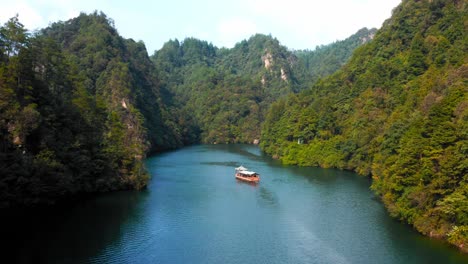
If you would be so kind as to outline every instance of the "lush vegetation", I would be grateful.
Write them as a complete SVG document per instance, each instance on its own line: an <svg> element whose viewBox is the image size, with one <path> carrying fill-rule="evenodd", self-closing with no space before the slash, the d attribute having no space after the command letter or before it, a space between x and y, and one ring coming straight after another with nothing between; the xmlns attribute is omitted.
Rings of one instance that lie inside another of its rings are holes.
<svg viewBox="0 0 468 264"><path fill-rule="evenodd" d="M467 29L468 13L466 1L453 0L449 1L438 0L428 1L404 0L393 12L392 18L387 20L371 42L357 49L348 63L339 71L297 95L291 95L273 104L266 118L262 133L262 149L286 163L310 166L334 167L353 170L363 175L373 176L372 189L381 196L391 215L411 224L422 233L431 236L444 238L462 248L468 245L468 116L468 40Z"/></svg>
<svg viewBox="0 0 468 264"><path fill-rule="evenodd" d="M148 152L164 150L202 141L210 143L249 142L259 138L261 123L270 104L277 98L299 90L299 82L293 72L306 72L295 56L270 36L257 35L231 49L219 49L204 41L188 38L182 43L170 41L150 59L143 43L120 37L111 20L104 13L81 14L70 21L54 23L34 34L28 33L16 16L0 27L0 207L54 203L59 199L84 194L131 188L140 189L145 187L149 177L143 166L143 159Z"/></svg>
<svg viewBox="0 0 468 264"><path fill-rule="evenodd" d="M69 21L57 23L33 35L29 34L15 16L0 28L0 202L2 207L18 204L27 205L41 203L54 203L58 198L81 194L131 188L141 189L145 186L149 177L143 166L143 159L149 149L159 150L180 145L162 104L159 90L152 72L153 68L143 44L121 38L105 15L96 13L89 15L83 14Z"/></svg>
<svg viewBox="0 0 468 264"><path fill-rule="evenodd" d="M167 104L171 106L171 113L178 113L180 126L185 132L183 141L189 143L200 141L207 143L227 143L250 142L260 137L260 125L269 103L273 101L275 96L285 95L293 91L295 85L294 81L289 81L291 69L285 61L293 56L284 47L279 45L278 41L268 36L258 35L238 44L232 49L219 49L204 41L191 38L186 39L181 43L177 40L169 41L159 50L152 57L156 67L156 71L164 88L171 92L172 100ZM288 71L288 76L281 79L281 71Z"/></svg>
<svg viewBox="0 0 468 264"><path fill-rule="evenodd" d="M294 53L305 67L306 72L302 73L305 77L303 81L308 85L313 84L319 79L332 74L341 68L349 59L356 48L372 40L377 30L376 28L371 29L363 28L348 38L328 45L321 45L316 47L314 51L306 50L302 50L294 51Z"/></svg>
<svg viewBox="0 0 468 264"><path fill-rule="evenodd" d="M192 38L169 41L150 58L143 43L120 37L111 20L101 13L85 14L65 22L58 22L34 34L28 33L16 16L0 27L0 207L54 202L64 197L129 188L139 189L146 187L148 176L142 161L149 151L159 151L194 143L246 143L261 138L261 146L266 152L288 164L348 169L373 178L372 189L381 196L391 215L411 224L424 234L443 238L461 247L468 245L468 67L467 4L461 0L403 0L379 31L363 29L348 39L307 51L290 51L271 36L257 34L229 49L220 49L207 42Z"/></svg>
<svg viewBox="0 0 468 264"><path fill-rule="evenodd" d="M313 51L292 52L270 36L258 34L237 44L233 49L219 49L205 41L189 38L181 42L175 39L168 42L152 56L161 84L170 94L170 101L165 101L177 118L184 143L191 143L199 141L207 143L250 143L259 138L262 124L267 110L272 102L291 93L295 93L305 88L307 83L315 79L329 75L338 69L348 59L355 48L372 37L374 31L363 29L345 41L337 42L328 46L322 46ZM329 58L325 63L318 63L318 60Z"/></svg>

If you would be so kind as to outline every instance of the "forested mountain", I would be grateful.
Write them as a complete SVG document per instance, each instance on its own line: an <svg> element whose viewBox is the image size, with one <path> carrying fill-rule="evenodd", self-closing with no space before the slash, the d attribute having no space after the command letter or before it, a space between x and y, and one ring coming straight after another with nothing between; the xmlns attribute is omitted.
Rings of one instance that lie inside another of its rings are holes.
<svg viewBox="0 0 468 264"><path fill-rule="evenodd" d="M377 30L378 29L372 28L373 29L363 28L356 33L344 40L338 41L331 44L318 46L313 50L300 50L294 51L294 53L305 67L304 80L306 83L311 84L315 83L319 79L334 73L346 63L356 48L372 40Z"/></svg>
<svg viewBox="0 0 468 264"><path fill-rule="evenodd" d="M294 74L306 72L295 56L271 36L258 35L239 43L232 49L219 49L206 42L191 38L182 41L170 41L150 59L143 43L123 38L117 33L112 20L102 13L94 12L63 22L56 23L30 35L15 16L0 28L0 206L53 203L60 198L81 194L132 188L141 189L147 184L148 176L143 166L143 159L148 151L160 151L202 141L210 143L249 142L260 137L261 123L270 104L277 98L300 90L302 81Z"/></svg>
<svg viewBox="0 0 468 264"><path fill-rule="evenodd" d="M260 129L267 110L272 102L288 94L300 91L314 78L323 77L338 69L351 55L351 51L369 38L373 31L363 29L351 38L343 42L338 42L328 46L322 46L318 51L301 51L299 57L280 44L278 40L270 36L258 34L240 42L231 49L219 49L205 41L189 38L181 42L175 39L168 42L152 56L156 71L164 88L171 92L173 98L166 103L171 107L171 112L177 114L185 144L200 141L207 143L249 143L260 137ZM324 57L335 58L326 63L318 63L316 59Z"/></svg>
<svg viewBox="0 0 468 264"><path fill-rule="evenodd" d="M152 57L163 87L172 92L172 100L167 104L172 106L171 113L178 113L180 120L179 124L186 132L184 138L186 143L191 143L199 141L210 143L251 142L260 136L260 125L265 111L274 98L294 91L295 83L291 76L291 67L294 63L293 55L280 45L278 41L268 36L258 35L238 44L232 49L219 49L205 41L189 38L180 43L176 40L168 42L159 50Z"/></svg>
<svg viewBox="0 0 468 264"><path fill-rule="evenodd" d="M393 12L392 16L376 34L373 41L357 49L348 63L336 73L297 95L293 94L273 104L267 116L262 133L262 149L286 163L308 166L334 167L354 170L360 174L373 176L372 189L380 195L391 215L411 224L422 233L431 236L444 238L461 248L468 246L468 71L468 40L467 29L468 13L466 1L456 0L438 0L428 1L404 0Z"/></svg>
<svg viewBox="0 0 468 264"><path fill-rule="evenodd" d="M110 19L98 12L54 24L34 34L29 34L15 16L0 28L0 207L52 203L63 197L121 189L142 188L147 185L148 175L143 166L143 159L148 151L159 151L194 143L227 143L250 142L261 137L262 150L288 164L342 168L373 177L372 189L378 193L392 215L415 226L421 233L444 238L460 247L468 244L468 125L467 6L464 0L403 0L379 31L363 29L348 39L310 51L290 51L271 36L259 34L240 42L232 49L218 48L207 42L192 38L169 41L150 58L143 43L120 37Z"/></svg>
<svg viewBox="0 0 468 264"><path fill-rule="evenodd" d="M181 141L174 126L162 100L164 92L160 89L153 71L154 66L150 60L143 42L136 42L131 39L125 39L118 35L111 19L107 18L105 14L96 12L90 15L82 14L77 18L64 22L55 23L40 32L40 34L51 39L59 44L70 63L78 72L80 80L86 91L99 100L103 100L109 111L120 116L120 120L111 121L124 124L127 128L125 133L129 132L131 127L143 128L149 132L140 134L148 139L141 138L141 144L147 144L145 140L149 141L149 146L153 152L181 146ZM118 124L109 124L109 127L121 126Z"/></svg>
<svg viewBox="0 0 468 264"><path fill-rule="evenodd" d="M18 204L52 203L60 197L78 194L131 188L142 189L149 178L143 166L143 159L149 149L159 150L180 146L175 132L171 127L169 116L161 102L161 97L156 80L152 73L153 68L143 44L124 39L118 35L110 20L103 14L94 13L89 15L82 14L77 18L64 22L55 23L34 35L28 34L16 17L8 21L0 30L0 207Z"/></svg>

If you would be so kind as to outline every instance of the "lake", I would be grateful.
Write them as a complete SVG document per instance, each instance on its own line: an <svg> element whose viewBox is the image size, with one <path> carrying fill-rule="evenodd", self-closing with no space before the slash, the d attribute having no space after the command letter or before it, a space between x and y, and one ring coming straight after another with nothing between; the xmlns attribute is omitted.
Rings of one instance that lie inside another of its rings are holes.
<svg viewBox="0 0 468 264"><path fill-rule="evenodd" d="M54 208L4 215L1 227L4 255L9 261L4 263L224 263L381 263L468 263L468 257L447 244L420 235L410 227L391 218L380 201L369 189L370 181L353 173L340 170L286 166L262 154L256 146L246 145L199 145L161 154L148 158L146 164L152 176L148 189L140 192L132 191L106 194L63 208ZM254 185L234 180L234 168L242 165L261 174L260 184Z"/></svg>

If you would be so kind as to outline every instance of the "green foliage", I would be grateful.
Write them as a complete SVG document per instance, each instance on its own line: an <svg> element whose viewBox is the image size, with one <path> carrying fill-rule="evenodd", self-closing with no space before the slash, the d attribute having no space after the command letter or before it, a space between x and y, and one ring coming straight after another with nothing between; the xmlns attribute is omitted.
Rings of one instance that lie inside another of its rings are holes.
<svg viewBox="0 0 468 264"><path fill-rule="evenodd" d="M161 100L161 92L152 71L154 66L149 59L144 44L124 39L118 35L111 20L103 14L94 13L89 15L83 14L69 21L56 23L32 36L28 34L16 17L9 20L0 30L0 194L1 206L26 205L42 203L53 203L62 198L80 194L132 188L139 189L146 187L149 177L143 165L143 160L148 150L161 150L176 147L181 144L174 128L166 124L165 118L168 114Z"/></svg>
<svg viewBox="0 0 468 264"><path fill-rule="evenodd" d="M374 40L356 50L350 60L341 70L297 95L291 95L272 105L263 126L261 146L263 150L286 163L308 166L334 167L354 170L360 174L372 176L373 180L372 189L379 194L392 215L413 225L422 233L446 238L449 242L459 245L467 243L467 217L468 133L468 89L467 61L468 41L466 33L467 6L459 1L422 1L406 0L394 10L393 15L376 34Z"/></svg>
<svg viewBox="0 0 468 264"><path fill-rule="evenodd" d="M261 149L288 164L348 169L373 178L372 189L381 196L391 215L412 224L422 233L447 238L449 242L459 245L467 243L468 121L467 65L468 41L466 34L467 6L461 1L426 1L404 0L370 42L375 30L363 29L349 39L309 51L290 51L271 36L258 34L237 44L233 49L219 49L205 41L189 38L182 42L171 40L149 58L143 43L121 38L104 13L83 14L69 21L56 23L30 36L15 16L0 28L0 206L53 203L62 198L80 194L132 188L139 189L146 187L149 177L142 163L147 151L159 151L194 143L227 143L248 142L261 137Z"/></svg>
<svg viewBox="0 0 468 264"><path fill-rule="evenodd" d="M0 38L2 58L10 58L18 54L22 48L24 48L28 43L28 34L22 23L20 23L18 19L18 15L9 19L0 30Z"/></svg>
<svg viewBox="0 0 468 264"><path fill-rule="evenodd" d="M319 71L318 67L331 66L325 71L319 73L320 77L330 74L341 66L351 53L372 31L365 30L353 37L353 41L349 41L320 48L341 59L334 61L328 61L318 66L313 65L312 59L305 61L302 57L315 53L307 51L299 52L292 52L280 44L278 40L269 36L258 34L237 44L233 49L219 49L205 41L189 38L181 42L175 39L168 42L151 57L162 85L169 93L163 97L173 116L168 118L174 127L178 127L184 144L199 142L210 143L249 143L260 137L260 130L268 108L274 101L289 94L300 91L310 79L308 71ZM312 137L310 133L316 133L315 128L303 132L298 126L298 133L304 133L303 137Z"/></svg>
<svg viewBox="0 0 468 264"><path fill-rule="evenodd" d="M318 46L313 50L302 50L294 51L294 53L305 67L305 72L301 73L302 77L309 85L314 83L319 79L332 74L342 67L348 60L351 56L354 50L363 44L371 41L377 30L376 28L371 29L363 28L356 33L344 40L327 45Z"/></svg>
<svg viewBox="0 0 468 264"><path fill-rule="evenodd" d="M466 245L466 244L468 241L466 238L468 237L468 226L464 225L466 226L454 226L450 232L448 234L448 241L453 244L462 246Z"/></svg>

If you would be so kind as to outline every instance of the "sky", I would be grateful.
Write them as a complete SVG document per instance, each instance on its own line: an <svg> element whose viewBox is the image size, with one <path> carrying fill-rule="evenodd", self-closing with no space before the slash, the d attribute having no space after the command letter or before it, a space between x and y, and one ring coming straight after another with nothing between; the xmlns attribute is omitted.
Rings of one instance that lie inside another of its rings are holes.
<svg viewBox="0 0 468 264"><path fill-rule="evenodd" d="M231 48L237 43L257 33L270 34L290 49L314 49L319 45L325 45L348 37L364 27L373 28L380 28L383 22L391 16L392 9L399 4L402 0L230 0L226 1L212 0L136 0L132 1L110 0L0 0L0 24L4 23L18 13L20 22L30 31L47 27L51 22L64 21L77 16L82 12L89 13L96 10L101 11L114 20L118 32L124 37L144 42L150 55L162 47L164 43L172 39L182 40L188 37L193 37L210 42L215 46Z"/></svg>

